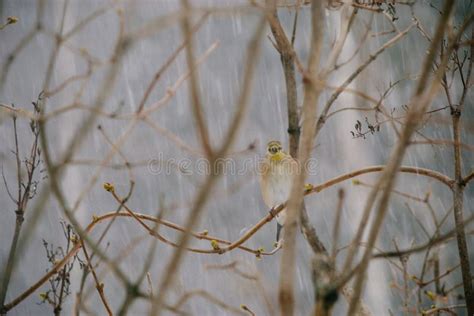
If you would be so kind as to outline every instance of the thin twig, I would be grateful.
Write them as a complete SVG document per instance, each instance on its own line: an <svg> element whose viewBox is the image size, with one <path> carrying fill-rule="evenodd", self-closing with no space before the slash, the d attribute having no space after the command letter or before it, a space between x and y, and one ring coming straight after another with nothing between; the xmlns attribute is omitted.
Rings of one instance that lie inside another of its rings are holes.
<svg viewBox="0 0 474 316"><path fill-rule="evenodd" d="M103 305L107 312L109 316L113 314L109 304L105 296L104 289L104 284L100 282L98 278L86 248L83 241L81 239L81 245L88 267L91 272L93 276L94 281L96 285L96 288Z"/></svg>

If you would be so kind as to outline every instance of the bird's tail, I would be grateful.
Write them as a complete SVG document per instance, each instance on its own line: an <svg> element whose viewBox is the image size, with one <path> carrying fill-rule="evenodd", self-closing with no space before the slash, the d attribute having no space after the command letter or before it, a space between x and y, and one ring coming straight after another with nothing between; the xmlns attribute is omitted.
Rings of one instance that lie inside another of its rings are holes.
<svg viewBox="0 0 474 316"><path fill-rule="evenodd" d="M281 229L283 228L283 224L282 226L281 224L277 222L277 231L276 238L276 242L279 242L280 238Z"/></svg>

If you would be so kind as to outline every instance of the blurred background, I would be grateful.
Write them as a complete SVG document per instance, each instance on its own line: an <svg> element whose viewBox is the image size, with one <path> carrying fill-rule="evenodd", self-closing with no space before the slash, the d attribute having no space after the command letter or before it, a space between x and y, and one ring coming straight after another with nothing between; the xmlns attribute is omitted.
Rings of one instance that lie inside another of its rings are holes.
<svg viewBox="0 0 474 316"><path fill-rule="evenodd" d="M130 120L98 116L62 176L61 182L69 207L78 206L74 215L84 227L97 215L116 210L117 202L101 187L104 182L114 183L118 195L126 196L130 185L130 174L126 168L100 168L92 161L99 162L112 150L104 135L114 141L128 133L119 150L130 163L139 163L131 170L136 185L127 205L136 212L153 215L162 209L164 218L183 225L205 176L195 172L189 173L172 166L169 173L155 171L160 162L189 160L194 163L203 156L189 95L189 81L185 81L166 104L150 114L149 118L160 131L141 121L129 130ZM266 143L276 138L288 147L285 81L279 55L268 38L264 37L252 87L250 103L230 156L240 168L248 160L253 167L240 174L229 172L221 177L210 196L197 229L228 240L235 240L268 212L261 196L255 166L256 159L264 155ZM80 104L92 105L100 91L119 32L119 14L123 14L125 34L140 29L147 21L175 13L180 9L180 1L75 1L70 1L65 11L64 34L98 9L105 8L100 14L67 40L55 59L50 86L57 87L71 76L88 73L88 62L79 54L86 51L96 63L89 78L73 82L47 100L47 112L70 105L84 84ZM214 42L219 44L198 67L199 89L212 147L220 146L237 108L237 100L242 87L246 50L260 17L258 10L244 9L248 1L220 0L191 0L193 7L220 9L209 16L194 36L195 56L201 56ZM221 256L187 253L169 298L171 303L190 290L203 288L231 306L247 305L256 315L269 315L263 292L277 311L277 295L281 252L260 259L238 249ZM397 138L390 124L381 124L379 132L356 138L351 134L358 119L365 130L377 120L373 111L343 111L330 118L316 140L312 155L317 161L316 171L308 181L317 184L339 175L364 167L386 163ZM131 45L120 62L117 79L103 107L103 111L120 115L134 112L154 75L184 39L176 16ZM401 79L384 100L384 105L397 117L403 117L430 43L414 28L406 36L380 56L349 86L377 99L394 83ZM12 62L0 92L0 103L29 110L41 91L55 41L53 34L58 31L66 1L45 1L41 20L44 30L33 37ZM20 251L7 296L7 303L32 284L50 267L43 245L43 239L57 246L65 243L60 221L65 218L57 201L51 196L43 210L26 247ZM370 188L346 182L305 198L310 219L323 243L329 250L337 200L337 189L343 188L346 194L339 247L347 245L355 233ZM428 241L417 220L433 235L435 226L426 205L394 195L377 244L378 249L394 250L394 241L402 249ZM393 29L390 18L360 9L339 61L351 59L369 23L371 28L368 39L351 61L330 76L329 85L338 87L363 61L396 34L371 35ZM121 269L133 280L139 276L153 239L133 219L119 218L106 237L108 257L119 258ZM374 315L401 314L403 275L387 261L373 260L370 266L364 299ZM0 60L3 70L11 53L36 24L39 3L31 0L0 1L0 17L15 16L20 20L1 31ZM429 191L431 204L439 220L452 206L452 193L437 182L415 175L400 174L395 189L423 198ZM56 116L47 122L48 144L54 160L61 157L89 112L77 108ZM402 164L432 169L453 177L453 153L450 145L414 145L409 148ZM298 233L296 279L297 315L309 314L313 305L313 292L309 266L312 251ZM420 1L412 6L397 5L394 27L404 31L412 22L412 9L428 34L434 33L442 1ZM12 119L0 111L0 159L6 182L15 188L16 180ZM9 198L5 185L0 185L0 267L6 262L15 222L15 205ZM183 51L163 75L149 97L146 107L161 99L188 68ZM433 113L419 132L432 139L452 139L449 108ZM299 12L295 49L304 65L309 51L310 7L304 5ZM46 285L11 311L9 315L51 315L51 307L41 303L38 293L46 290ZM156 290L174 248L159 242L149 274ZM118 308L126 294L121 282L108 271L102 274L106 295L112 307ZM341 10L327 10L322 64L339 31ZM188 300L182 309L194 315L226 315L231 313L199 297ZM272 249L277 225L272 222L264 227L245 244L250 247ZM472 90L466 98L462 142L474 146ZM452 267L459 261L455 239L438 248L442 270ZM260 278L263 287L228 270L209 269L207 265L226 264L238 260L241 269ZM366 108L373 105L353 94L342 93L331 111L347 107ZM20 151L26 156L32 140L28 119L18 119ZM105 313L90 279L85 285L90 290L87 305L99 315ZM292 31L294 9L280 7L279 16L288 35ZM458 1L454 21L459 23L473 7L470 1ZM424 253L409 256L409 274L420 274ZM466 188L464 216L473 215L474 189L472 185ZM77 264L71 273L72 293L77 292L82 273ZM148 313L148 304L136 300L128 313L138 315ZM442 279L448 289L461 281L460 269ZM471 171L473 166L472 151L465 150L463 172ZM445 96L439 93L429 110L447 106ZM344 314L348 303L341 297L335 307L334 315ZM38 190L47 187L46 172L37 174ZM71 294L63 307L64 314L70 314L75 300ZM302 77L297 73L298 104L302 104ZM138 237L142 239L125 257L121 252ZM440 230L445 233L454 227L451 214ZM377 174L359 177L364 183L375 184ZM319 101L320 109L333 91L326 88ZM33 197L25 215L25 226L36 201ZM123 158L116 153L109 164L124 164ZM163 227L163 234L174 240L179 236ZM458 100L461 90L454 81L453 96ZM101 224L90 236L96 239L105 225ZM210 242L192 240L193 245L208 247ZM474 249L472 233L468 240L468 249ZM448 303L457 305L456 295L451 295ZM203 15L197 8L194 23ZM337 258L342 264L345 254L343 250ZM428 298L422 298L427 307L431 304ZM418 133L413 140L425 140ZM107 270L103 263L97 270ZM264 35L271 33L267 25ZM90 181L98 173L97 182Z"/></svg>

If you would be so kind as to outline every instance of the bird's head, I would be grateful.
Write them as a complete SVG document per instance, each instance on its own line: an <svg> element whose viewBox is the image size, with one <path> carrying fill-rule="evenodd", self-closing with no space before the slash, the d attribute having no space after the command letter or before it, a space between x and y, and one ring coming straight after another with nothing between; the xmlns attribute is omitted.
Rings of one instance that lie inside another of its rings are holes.
<svg viewBox="0 0 474 316"><path fill-rule="evenodd" d="M267 145L267 154L271 160L276 161L280 161L284 159L285 157L285 155L282 149L282 146L280 142L278 141L270 141Z"/></svg>

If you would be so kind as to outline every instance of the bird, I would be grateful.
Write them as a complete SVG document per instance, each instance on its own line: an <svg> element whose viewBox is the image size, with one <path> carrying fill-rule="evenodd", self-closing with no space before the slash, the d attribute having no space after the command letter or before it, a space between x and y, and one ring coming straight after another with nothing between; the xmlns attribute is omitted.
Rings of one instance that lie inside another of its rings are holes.
<svg viewBox="0 0 474 316"><path fill-rule="evenodd" d="M275 207L286 202L289 198L294 178L298 171L298 163L292 156L284 151L280 141L271 140L267 145L265 158L263 159L260 170L260 184L262 196L265 203L271 210L271 213ZM287 218L286 208L275 216L277 221L277 227L276 242L280 242L280 233Z"/></svg>

